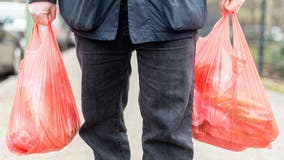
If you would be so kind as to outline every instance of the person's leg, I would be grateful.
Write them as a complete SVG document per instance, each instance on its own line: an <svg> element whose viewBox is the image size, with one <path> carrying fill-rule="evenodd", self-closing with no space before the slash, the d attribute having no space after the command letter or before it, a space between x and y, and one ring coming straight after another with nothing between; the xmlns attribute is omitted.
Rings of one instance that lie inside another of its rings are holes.
<svg viewBox="0 0 284 160"><path fill-rule="evenodd" d="M80 130L80 135L87 144L93 149L96 160L130 160L130 154L128 140L124 123L123 115L123 111L126 105L127 100L129 77L131 72L130 59L131 55L130 46L130 41L127 37L118 36L119 38L114 41L99 41L91 40L79 37L76 37L77 45L77 55L82 71L82 109L85 121Z"/></svg>
<svg viewBox="0 0 284 160"><path fill-rule="evenodd" d="M193 150L191 126L192 120L192 109L194 85L193 70L194 66L195 46L195 38L188 38L179 40L141 44L137 47L139 78L140 86L139 101L141 112L143 119L143 135L142 139L143 143L143 160L193 160Z"/></svg>

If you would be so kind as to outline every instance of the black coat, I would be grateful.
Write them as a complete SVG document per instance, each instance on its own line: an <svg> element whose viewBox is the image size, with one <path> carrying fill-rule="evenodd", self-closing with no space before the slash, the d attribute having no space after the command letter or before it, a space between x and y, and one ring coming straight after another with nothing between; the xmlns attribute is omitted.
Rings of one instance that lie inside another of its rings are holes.
<svg viewBox="0 0 284 160"><path fill-rule="evenodd" d="M159 41L183 38L196 34L197 30L202 27L205 21L206 13L206 0L128 0L128 20L130 36L133 43L141 43L155 41ZM59 6L61 15L70 27L77 35L92 39L103 40L111 40L115 39L118 26L120 2L120 0L59 0ZM29 0L32 2L42 0Z"/></svg>

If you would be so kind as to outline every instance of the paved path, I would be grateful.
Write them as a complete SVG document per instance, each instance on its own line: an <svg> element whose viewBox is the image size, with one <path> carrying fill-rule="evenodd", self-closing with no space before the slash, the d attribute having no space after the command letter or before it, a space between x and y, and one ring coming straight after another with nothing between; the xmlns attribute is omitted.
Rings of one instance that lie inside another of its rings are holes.
<svg viewBox="0 0 284 160"><path fill-rule="evenodd" d="M8 119L16 89L17 78L16 76L12 76L0 83L0 160L93 160L92 150L82 141L78 135L75 138L70 144L61 151L42 154L37 154L25 156L18 156L10 153L7 148L5 142L5 138ZM195 149L195 160L284 160L284 125L279 123L284 121L284 106L284 96L271 91L266 91L271 102L273 110L279 125L280 130L280 134L276 142L272 144L273 149L259 149L257 150L251 149L241 152L231 152L198 142L194 141ZM138 82L136 62L136 57L134 54L132 59L133 71L130 82L129 102L125 114L126 123L128 130L128 132L132 154L132 160L141 160L142 158L141 140L142 126L142 120L139 112L139 108L137 103L138 99ZM80 106L80 71L78 63L77 63L75 54L73 49L72 49L65 52L63 55L65 63L70 79L78 106ZM78 107L80 114L81 112L80 107Z"/></svg>

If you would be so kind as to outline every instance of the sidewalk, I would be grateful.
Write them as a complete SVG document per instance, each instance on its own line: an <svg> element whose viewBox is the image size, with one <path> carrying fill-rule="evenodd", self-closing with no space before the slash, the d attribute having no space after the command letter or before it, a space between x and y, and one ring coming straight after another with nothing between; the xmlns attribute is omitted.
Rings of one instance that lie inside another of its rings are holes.
<svg viewBox="0 0 284 160"><path fill-rule="evenodd" d="M9 115L14 98L17 80L17 76L12 76L0 84L0 160L92 160L94 159L90 148L82 141L78 135L75 138L70 144L61 151L42 154L37 154L20 157L9 152L5 143L5 138ZM241 152L232 152L202 143L194 141L195 151L195 160L284 160L284 136L282 132L284 131L284 125L279 122L284 122L284 107L280 106L284 103L284 96L267 90L267 92L269 98L280 129L280 134L276 142L272 143L272 149L251 149ZM125 114L125 119L128 130L128 132L130 143L132 160L141 160L142 158L141 136L142 130L142 120L139 112L138 99L138 79L135 53L132 57L132 66L133 72L130 81L129 99ZM74 48L65 52L63 55L67 71L69 75L73 90L78 106L79 111L81 114L80 105L80 79L81 75Z"/></svg>

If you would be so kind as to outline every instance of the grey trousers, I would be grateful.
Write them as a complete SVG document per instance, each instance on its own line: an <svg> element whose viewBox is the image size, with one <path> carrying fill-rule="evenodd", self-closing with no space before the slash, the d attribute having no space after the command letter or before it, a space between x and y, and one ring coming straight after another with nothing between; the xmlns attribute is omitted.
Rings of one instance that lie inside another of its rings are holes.
<svg viewBox="0 0 284 160"><path fill-rule="evenodd" d="M80 135L93 150L96 160L130 160L130 152L125 124L124 125L123 111L127 103L129 80L131 72L130 58L133 50L137 51L138 68L140 89L139 94L139 102L141 114L143 118L143 133L142 137L143 145L143 160L193 160L193 150L191 126L194 83L193 75L195 48L195 38L190 38L170 41L139 44L132 44L129 37L119 36L115 41L99 41L76 37L77 41L77 56L81 66L82 74L82 108L85 121L80 130Z"/></svg>
<svg viewBox="0 0 284 160"><path fill-rule="evenodd" d="M132 44L128 36L118 35L114 41L100 41L87 39L80 37L76 37L77 45L77 55L82 71L82 109L85 121L80 130L80 135L89 146L93 149L96 160L130 160L130 150L127 135L127 131L124 123L123 112L127 103L129 80L131 72L130 58L133 50L137 50L137 55L139 79L139 101L140 109L143 120L143 133L142 137L143 151L143 160L193 160L193 151L191 123L192 123L192 109L194 85L193 73L195 52L195 37L177 40L139 44Z"/></svg>

